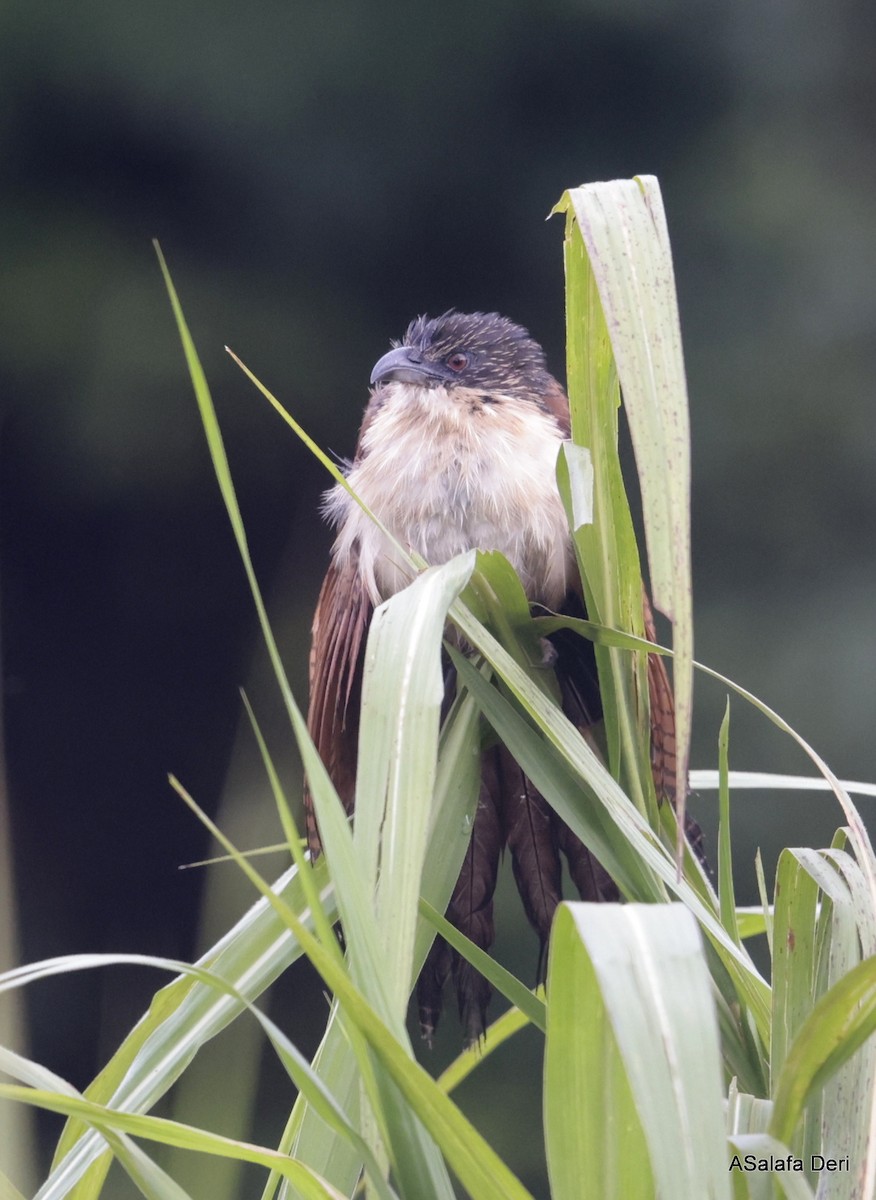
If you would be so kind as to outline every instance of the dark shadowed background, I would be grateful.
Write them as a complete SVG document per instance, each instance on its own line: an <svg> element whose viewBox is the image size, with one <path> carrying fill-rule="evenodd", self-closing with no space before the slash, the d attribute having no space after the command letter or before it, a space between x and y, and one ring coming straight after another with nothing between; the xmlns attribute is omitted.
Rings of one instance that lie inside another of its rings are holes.
<svg viewBox="0 0 876 1200"><path fill-rule="evenodd" d="M415 314L449 308L500 310L529 327L563 375L562 223L544 217L568 185L643 172L659 175L673 241L692 410L694 568L698 656L770 701L847 778L876 779L876 626L873 621L876 332L876 10L867 3L724 5L688 0L499 0L491 5L417 0L103 3L19 5L0 10L0 591L7 770L21 960L88 949L195 955L252 900L229 867L179 872L176 867L212 852L207 837L166 785L171 770L245 847L279 840L266 787L241 720L238 686L247 685L296 798L299 771L258 646L250 598L219 498L150 238L161 239L213 389L259 576L270 598L293 685L303 703L308 626L330 539L314 518L325 475L223 352L229 343L325 447L351 452L372 365ZM28 996L32 1055L83 1087L142 1010L160 976L121 969L38 986ZM754 902L752 855L762 846L769 878L781 844L824 844L841 818L827 798L738 795L735 811L742 899ZM464 1097L475 1120L539 1196L546 1186L528 1160L525 1085L511 1082L539 1070L537 1038L517 1058L496 1056L510 1110L486 1113L476 1083ZM806 759L762 719L733 704L731 765L806 772ZM320 990L305 968L295 968L273 1010L307 1050L325 1014ZM505 896L499 955L530 978L535 952L512 897ZM693 765L712 767L724 693L701 684ZM258 1137L277 1137L290 1093L278 1076L263 1087ZM244 1079L257 1051L225 1059L226 1078ZM706 794L691 803L711 831L714 799ZM459 1045L451 1013L448 1050Z"/></svg>

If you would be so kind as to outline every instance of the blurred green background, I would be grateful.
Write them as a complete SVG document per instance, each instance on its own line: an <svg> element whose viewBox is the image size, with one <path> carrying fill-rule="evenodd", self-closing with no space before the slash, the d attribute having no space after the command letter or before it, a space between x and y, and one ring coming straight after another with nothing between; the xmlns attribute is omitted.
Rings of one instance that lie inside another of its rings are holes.
<svg viewBox="0 0 876 1200"><path fill-rule="evenodd" d="M271 600L293 685L304 701L309 621L330 541L314 518L324 475L222 351L230 344L321 443L340 455L351 453L372 365L416 313L496 308L529 327L563 375L562 225L544 217L568 185L643 172L660 176L673 241L692 410L696 654L773 704L847 778L876 779L876 625L873 620L876 332L876 9L857 0L723 5L701 0L497 0L489 4L382 1L79 3L0 7L0 538L5 731L21 959L110 948L191 957L250 901L229 867L179 873L177 866L208 854L208 841L165 784L170 769L245 847L278 839L249 735L240 732L239 684L249 687L294 795L299 772L260 656L251 605L219 499L150 239L161 240L214 391L258 571ZM28 995L32 1054L83 1087L143 1008L160 977L126 969L42 984ZM742 899L753 902L753 851L763 846L769 876L780 845L824 843L840 820L834 804L811 793L802 797L738 796L735 807ZM491 1114L472 1084L469 1109L538 1195L544 1188L527 1147L525 1079L539 1070L537 1039L524 1056L496 1062L510 1110ZM732 766L806 772L808 763L772 726L733 705ZM319 987L303 967L279 987L288 1027L310 1047L325 1013ZM724 693L704 681L699 689L694 766L713 766ZM506 889L498 950L529 979L535 948ZM258 1136L276 1136L289 1089L266 1084ZM250 1045L221 1064L242 1081L258 1057ZM705 794L691 804L710 830L715 800ZM450 1013L447 1051L459 1046Z"/></svg>

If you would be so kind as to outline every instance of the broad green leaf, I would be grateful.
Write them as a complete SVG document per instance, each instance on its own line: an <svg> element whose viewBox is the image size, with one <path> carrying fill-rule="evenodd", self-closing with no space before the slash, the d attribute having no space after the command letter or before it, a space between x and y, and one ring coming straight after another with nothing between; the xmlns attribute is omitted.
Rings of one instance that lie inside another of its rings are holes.
<svg viewBox="0 0 876 1200"><path fill-rule="evenodd" d="M827 1081L876 1031L876 958L871 957L860 963L840 979L807 1014L787 1052L775 1090L774 1113L770 1131L778 1138L789 1142L809 1095L823 1087Z"/></svg>
<svg viewBox="0 0 876 1200"><path fill-rule="evenodd" d="M582 526L592 524L594 517L594 472L592 455L587 447L566 441L562 448L567 473L573 532L577 532Z"/></svg>
<svg viewBox="0 0 876 1200"><path fill-rule="evenodd" d="M469 839L479 785L480 767L478 712L471 699L466 697L454 704L441 732L431 842L443 852L428 855L423 876L423 896L443 911L457 878ZM283 1145L347 1193L351 1193L361 1169L361 1158L325 1124L301 1096L297 1101ZM334 1010L314 1063L327 1087L349 1110L358 1109L358 1075L352 1050ZM434 935L434 929L422 920L418 929L415 970L418 974Z"/></svg>
<svg viewBox="0 0 876 1200"><path fill-rule="evenodd" d="M599 978L574 921L560 908L552 931L548 985L550 991L544 1077L544 1114L545 1136L552 1200L650 1200L655 1196L654 1179L644 1130L613 1031L606 998L602 994Z"/></svg>
<svg viewBox="0 0 876 1200"><path fill-rule="evenodd" d="M636 457L654 605L673 621L674 671L678 755L675 793L682 799L686 794L692 710L693 648L690 549L690 440L686 385L670 244L659 186L654 176L585 185L567 192L558 206L567 216L567 242L578 236L583 240L611 344ZM580 257L573 254L568 269L570 314ZM610 619L606 623L640 633L641 626ZM570 315L570 342L576 331ZM628 597L631 605L637 603L635 592ZM597 525L599 496L597 461ZM639 585L631 574L630 585Z"/></svg>
<svg viewBox="0 0 876 1200"><path fill-rule="evenodd" d="M469 581L476 557L472 551L439 568L431 568L375 612L368 640L363 690L354 841L359 863L369 864L376 893L375 914L380 942L380 972L389 983L391 1008L403 1024L413 978L417 908L430 831L444 683L441 654L447 610ZM371 736L375 725L389 736Z"/></svg>
<svg viewBox="0 0 876 1200"><path fill-rule="evenodd" d="M787 1051L813 1004L816 972L815 938L818 886L811 873L803 869L797 856L785 849L780 856L776 876L776 899L774 919L771 1054L771 1075L774 1090L784 1064Z"/></svg>
<svg viewBox="0 0 876 1200"><path fill-rule="evenodd" d="M587 452L592 469L592 520L582 523L574 501L576 453L561 454L557 464L557 479L573 535L588 613L592 621L643 636L641 565L618 455L618 409L620 401L616 368L595 274L566 196L557 208L567 212L564 251L567 287L567 373L573 444ZM610 770L642 813L650 812L652 824L656 821L655 800L648 757L649 733L645 652L627 656L599 641L595 646Z"/></svg>
<svg viewBox="0 0 876 1200"><path fill-rule="evenodd" d="M562 904L552 934L548 983L549 1004L545 1075L545 1124L553 1200L610 1200L614 1197L709 1196L719 1200L731 1196L724 1154L725 1137L719 1041L708 970L696 921L683 906Z"/></svg>
<svg viewBox="0 0 876 1200"><path fill-rule="evenodd" d="M351 876L361 880L362 900L372 917L367 935L374 938L367 961L359 961L364 947L363 912L341 908L354 979L412 1058L404 1018L413 981L414 949L422 875L426 856L435 784L441 708L444 693L441 652L448 607L467 583L476 560L473 552L426 571L375 611L367 641L360 722L355 831L340 862L326 839L325 851L335 875L340 905L345 883ZM401 1187L413 1196L424 1189L425 1169L434 1195L453 1195L444 1165L404 1104L397 1102L394 1085L383 1088L383 1103L392 1105L395 1116L390 1151Z"/></svg>
<svg viewBox="0 0 876 1200"><path fill-rule="evenodd" d="M795 1128L805 1105L804 1154L851 1160L854 1174L865 1176L874 1170L872 1122L876 1101L876 1044L870 1036L873 1029L872 997L858 974L872 964L876 914L868 906L868 890L864 876L855 860L838 848L817 852L801 848L789 852L802 870L818 885L822 899L816 920L815 971L812 1000L788 1055L776 1088L777 1121L785 1131ZM841 833L834 840L836 848L845 842Z"/></svg>

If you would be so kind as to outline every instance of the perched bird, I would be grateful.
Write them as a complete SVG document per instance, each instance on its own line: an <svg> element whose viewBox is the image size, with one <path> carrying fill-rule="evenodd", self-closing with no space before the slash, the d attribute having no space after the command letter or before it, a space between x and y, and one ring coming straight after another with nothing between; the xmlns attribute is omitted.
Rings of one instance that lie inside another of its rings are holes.
<svg viewBox="0 0 876 1200"><path fill-rule="evenodd" d="M585 616L569 528L554 474L561 443L570 436L569 402L563 389L547 370L544 352L525 330L499 314L448 312L436 318L419 317L373 368L370 398L346 479L399 543L436 565L472 548L501 551L516 569L531 604L577 616ZM313 739L348 812L354 801L358 720L365 641L373 608L410 582L411 572L385 537L343 488L336 486L326 494L325 513L338 531L313 623L308 724ZM486 950L493 941L493 896L501 853L507 847L526 913L544 948L561 892L561 851L582 899L617 899L617 889L606 872L531 784L506 748L496 744L483 752L481 787L470 846L448 909L448 920ZM484 1030L490 985L438 937L417 986L421 1028L429 1040L440 1014L443 985L452 970L467 1040L474 1041ZM595 661L591 644L568 631L552 635L554 663L567 715L582 729L602 717ZM648 659L652 713L652 760L658 792L670 795L675 768L675 737L672 695L661 657ZM306 806L311 853L318 854L321 846L312 807ZM646 623L652 622L646 598Z"/></svg>

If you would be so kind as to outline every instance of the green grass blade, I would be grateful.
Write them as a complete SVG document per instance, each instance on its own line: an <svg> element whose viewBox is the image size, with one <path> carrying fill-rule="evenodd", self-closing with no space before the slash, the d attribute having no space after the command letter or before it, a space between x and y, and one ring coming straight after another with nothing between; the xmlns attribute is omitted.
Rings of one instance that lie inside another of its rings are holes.
<svg viewBox="0 0 876 1200"><path fill-rule="evenodd" d="M59 1092L20 1087L15 1085L0 1085L0 1093L42 1108L78 1119L89 1124L106 1138L120 1132L180 1148L232 1158L277 1170L292 1182L304 1200L344 1200L340 1193L319 1179L309 1168L275 1151L166 1119L123 1112ZM174 1197L184 1196L180 1188L175 1190Z"/></svg>
<svg viewBox="0 0 876 1200"><path fill-rule="evenodd" d="M674 671L678 759L675 794L686 796L693 693L693 640L690 550L690 441L687 395L673 268L667 225L657 179L645 176L632 180L619 180L574 188L560 201L568 216L572 214L584 243L611 341L634 448L640 485L651 585L655 606L673 621ZM614 625L640 631L626 622L608 621Z"/></svg>
<svg viewBox="0 0 876 1200"><path fill-rule="evenodd" d="M818 885L810 872L803 868L797 856L785 849L780 856L776 876L776 897L773 932L773 1009L771 1039L771 1071L774 1090L782 1070L787 1052L814 1001L815 973L815 946Z"/></svg>
<svg viewBox="0 0 876 1200"><path fill-rule="evenodd" d="M761 851L758 846L755 855L755 870L758 892L761 902L761 911L771 959L773 955L775 910L770 904L764 871Z"/></svg>
<svg viewBox="0 0 876 1200"><path fill-rule="evenodd" d="M639 555L618 455L618 411L620 396L612 349L594 274L567 196L559 205L566 213L565 259L567 306L567 373L573 444L587 452L592 472L592 520L584 522L573 489L582 455L576 450L561 453L557 466L558 485L567 507L589 615L594 622L640 635L644 633ZM649 813L653 824L656 820L655 800L648 759L649 734L645 653L624 656L611 646L598 642L596 652L610 770L642 813Z"/></svg>
<svg viewBox="0 0 876 1200"><path fill-rule="evenodd" d="M525 1013L515 1007L508 1010L490 1024L479 1042L466 1048L441 1074L437 1080L438 1086L449 1095L465 1079L469 1077L497 1048L531 1023ZM544 989L540 987L538 997L543 1003Z"/></svg>
<svg viewBox="0 0 876 1200"><path fill-rule="evenodd" d="M284 910L283 914L307 954L344 1011L348 1033L355 1029L364 1038L407 1106L387 1113L387 1126L395 1121L393 1132L398 1140L405 1131L401 1124L407 1115L415 1114L434 1139L462 1183L477 1200L525 1200L530 1195L487 1143L424 1070L410 1056L410 1049L397 1038L354 984L344 968L303 925L291 910ZM422 1158L418 1166L421 1176L420 1191L411 1186L406 1194L425 1197L442 1195L440 1178L429 1175L429 1162ZM242 858L228 840L189 799L189 803L253 881L259 883L256 872ZM413 1161L400 1158L395 1161L399 1170L414 1170ZM391 1108L392 1094L381 1093L381 1099Z"/></svg>
<svg viewBox="0 0 876 1200"><path fill-rule="evenodd" d="M157 992L147 1011L85 1093L86 1097L108 1106L147 1112L178 1078L199 1049L242 1012L245 1006L228 994L223 995L186 974ZM298 943L265 900L260 900L196 963L226 980L251 1001L259 995L302 953ZM56 1149L52 1173L43 1189L40 1200L57 1200L87 1176L76 1195L78 1200L98 1196L109 1160L100 1138L73 1122L66 1126ZM273 885L279 895L310 922L297 870L292 867ZM317 882L330 916L333 896L324 865L317 864Z"/></svg>
<svg viewBox="0 0 876 1200"><path fill-rule="evenodd" d="M566 904L559 908L552 936L548 983L549 1006L545 1077L545 1128L553 1200L612 1200L616 1197L707 1196L729 1200L730 1194L724 1151L723 1093L717 1025L701 938L693 917L683 906Z"/></svg>
<svg viewBox="0 0 876 1200"><path fill-rule="evenodd" d="M423 876L423 896L442 911L446 906L459 873L468 842L479 788L480 768L479 714L471 698L465 697L454 704L442 730L439 749L431 841L444 848L444 853L428 855ZM362 1162L347 1143L330 1132L301 1096L296 1103L290 1128L291 1146L296 1156L307 1162L347 1194L353 1190ZM358 1107L357 1071L352 1050L339 1021L332 1018L317 1056L320 1075L333 1094L351 1111ZM416 972L422 966L435 932L423 919L418 927L416 950Z"/></svg>
<svg viewBox="0 0 876 1200"><path fill-rule="evenodd" d="M607 817L621 830L635 852L652 872L693 911L730 972L740 995L751 1010L762 1040L766 1043L769 1035L769 989L753 965L745 950L738 946L722 927L716 916L717 899L706 900L683 878L678 880L674 862L653 831L632 806L588 745L558 707L533 686L518 666L488 632L466 612L455 606L452 615L469 641L482 652L531 717L603 806ZM457 661L457 667L491 721L501 713L503 699Z"/></svg>
<svg viewBox="0 0 876 1200"><path fill-rule="evenodd" d="M312 746L302 717L289 687L252 564L245 533L211 396L172 281L160 249L156 246L159 259L189 369L217 478L249 583L267 649L296 738L300 746L328 859L332 863L339 886L338 902L355 951L355 969L364 973L369 992L376 1000L383 1017L392 1020L385 982L376 969L377 958L371 898L365 891L365 879L353 860L350 872L343 869L351 860L351 841L342 830L342 810L325 771ZM449 1194L449 1181L442 1185L443 1163L420 1138L404 1110L395 1105L391 1090L383 1099L396 1110L397 1141L402 1153L410 1150L412 1157L398 1164L402 1172L412 1163L425 1168L431 1184L438 1190L435 1194ZM397 1033L403 1038L407 1036L401 1023ZM359 1069L368 1070L367 1062L362 1058ZM371 1095L372 1103L377 1103L377 1095Z"/></svg>
<svg viewBox="0 0 876 1200"><path fill-rule="evenodd" d="M388 541L401 562L405 562L415 570L429 565L410 552L408 548L402 545L358 495L350 485L345 475L329 455L325 453L281 403L230 348L225 346L227 353L262 394L309 450L326 469L337 484L343 488L381 531Z"/></svg>
<svg viewBox="0 0 876 1200"><path fill-rule="evenodd" d="M434 908L422 899L418 909L436 931L487 979L497 991L512 1003L531 1023L545 1033L546 1026L545 1004L515 976L461 933Z"/></svg>
<svg viewBox="0 0 876 1200"><path fill-rule="evenodd" d="M844 813L856 857L866 882L869 909L876 913L876 859L867 829L846 789L828 765L812 746L772 708L749 691L718 672L697 662L696 668L731 689L756 708L781 730L793 739L810 759L837 799Z"/></svg>
<svg viewBox="0 0 876 1200"><path fill-rule="evenodd" d="M798 1029L793 1043L786 1053L776 1089L771 1133L778 1138L789 1142L809 1096L824 1087L833 1074L857 1052L876 1030L876 958L868 958L851 970L812 1007Z"/></svg>
<svg viewBox="0 0 876 1200"><path fill-rule="evenodd" d="M225 982L210 972L172 960L140 955L78 955L48 961L11 973L12 979L4 979L4 986L31 982L51 974L65 973L74 970L130 963L155 967L163 970L180 971L215 989L233 996L252 1013L267 1034L293 1081L324 1122L352 1145L359 1158L365 1160L374 1174L376 1193L385 1200L392 1200L394 1193L383 1183L369 1150L336 1101L289 1040L276 1025ZM0 1048L0 1069L36 1088L49 1089L77 1096L66 1084L37 1065Z"/></svg>
<svg viewBox="0 0 876 1200"><path fill-rule="evenodd" d="M730 703L728 698L719 734L719 817L718 840L718 892L722 924L736 942L741 942L736 917L736 905L733 881L732 854L730 827L729 754Z"/></svg>
<svg viewBox="0 0 876 1200"><path fill-rule="evenodd" d="M822 777L784 774L764 771L746 771L732 770L728 772L728 785L734 789L783 790L806 791L832 791L833 787L829 780ZM717 789L720 783L720 772L709 769L691 770L690 779L692 791L697 791ZM876 797L876 784L867 782L840 780L840 787L848 793Z"/></svg>
<svg viewBox="0 0 876 1200"><path fill-rule="evenodd" d="M448 609L467 584L476 561L473 551L437 568L431 568L375 612L369 635L363 689L354 843L359 861L371 865L380 943L380 969L390 988L390 1003L399 1021L403 1020L414 977L414 947L421 882L428 847L436 776L441 709L443 698L442 644ZM434 854L442 850L433 844Z"/></svg>
<svg viewBox="0 0 876 1200"><path fill-rule="evenodd" d="M778 1196L784 1196L788 1200L815 1200L815 1194L802 1173L794 1169L775 1169L768 1164L780 1161L786 1164L794 1161L795 1157L788 1147L767 1133L757 1133L733 1135L729 1139L728 1156L735 1197L746 1200L774 1200ZM754 1165L749 1170L745 1169L746 1156L750 1156ZM759 1168L758 1163L766 1164Z"/></svg>

